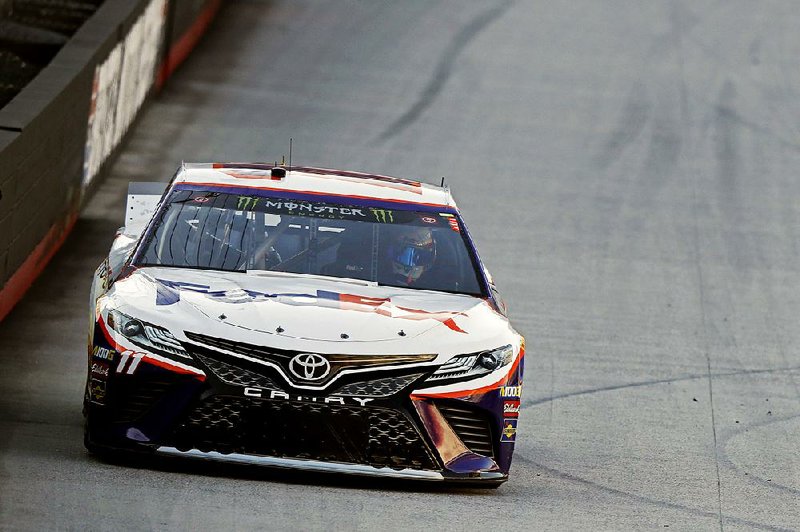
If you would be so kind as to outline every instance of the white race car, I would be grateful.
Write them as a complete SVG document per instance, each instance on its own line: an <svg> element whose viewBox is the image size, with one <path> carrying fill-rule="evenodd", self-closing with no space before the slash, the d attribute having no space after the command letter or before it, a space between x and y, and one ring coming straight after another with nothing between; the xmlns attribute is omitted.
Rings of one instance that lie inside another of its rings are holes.
<svg viewBox="0 0 800 532"><path fill-rule="evenodd" d="M169 184L130 184L125 227L119 231L106 261L96 271L91 296L88 374L85 398L86 446L93 452L134 451L309 470L471 483L492 488L507 480L516 436L523 373L524 339L511 326L488 271L482 266L449 189L392 177L315 168L253 164L183 164Z"/></svg>

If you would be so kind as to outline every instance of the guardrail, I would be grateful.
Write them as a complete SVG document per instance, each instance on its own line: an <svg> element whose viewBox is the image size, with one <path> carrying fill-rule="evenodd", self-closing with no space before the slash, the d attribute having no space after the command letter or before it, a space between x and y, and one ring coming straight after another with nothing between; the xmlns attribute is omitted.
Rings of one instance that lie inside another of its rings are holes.
<svg viewBox="0 0 800 532"><path fill-rule="evenodd" d="M154 89L160 86L187 55L214 17L221 4L220 0L107 0L94 15L80 28L46 68L0 111L0 288L0 322L10 312L61 245L72 228L82 207L106 172L138 113Z"/></svg>

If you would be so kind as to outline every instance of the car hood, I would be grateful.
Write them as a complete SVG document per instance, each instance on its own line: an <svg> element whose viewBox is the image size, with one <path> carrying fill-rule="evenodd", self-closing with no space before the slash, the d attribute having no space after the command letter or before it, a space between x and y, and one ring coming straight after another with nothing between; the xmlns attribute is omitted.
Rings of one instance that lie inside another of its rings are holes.
<svg viewBox="0 0 800 532"><path fill-rule="evenodd" d="M376 342L389 342L405 345L394 347L396 351L441 351L445 345L457 351L470 347L507 341L511 330L507 320L482 299L471 296L382 286L360 281L317 276L278 274L270 272L250 273L208 271L171 268L148 267L139 269L114 284L109 295L115 306L124 312L166 327L182 338L187 331L282 347L325 350L321 345L298 346L298 342L310 344L331 343L330 349L342 350L344 342L349 345L348 351L357 351Z"/></svg>

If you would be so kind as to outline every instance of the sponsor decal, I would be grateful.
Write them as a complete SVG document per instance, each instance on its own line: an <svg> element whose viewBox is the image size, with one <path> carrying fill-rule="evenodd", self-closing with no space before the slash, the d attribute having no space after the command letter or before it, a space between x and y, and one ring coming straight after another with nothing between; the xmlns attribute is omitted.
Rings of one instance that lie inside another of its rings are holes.
<svg viewBox="0 0 800 532"><path fill-rule="evenodd" d="M517 419L510 419L504 418L503 423L503 428L501 434L501 442L514 442L516 437L517 429Z"/></svg>
<svg viewBox="0 0 800 532"><path fill-rule="evenodd" d="M334 175L327 175L323 173L312 172L317 177L321 179L334 179L338 181L348 181L362 185L370 185L378 187L395 189L416 194L422 194L422 183L408 179L403 179L386 175L368 174L360 172L348 172L345 174L338 172Z"/></svg>
<svg viewBox="0 0 800 532"><path fill-rule="evenodd" d="M95 378L91 378L89 382L89 398L92 402L100 404L104 404L106 396L106 382Z"/></svg>
<svg viewBox="0 0 800 532"><path fill-rule="evenodd" d="M113 48L104 62L96 67L93 81L86 143L82 186L85 190L98 173L102 165L124 136L149 92L154 80L162 39L168 0L152 0L134 23L126 36Z"/></svg>
<svg viewBox="0 0 800 532"><path fill-rule="evenodd" d="M323 379L330 374L331 368L330 364L326 358L318 354L310 353L300 353L292 358L289 363L289 370L294 376L300 379L315 381Z"/></svg>
<svg viewBox="0 0 800 532"><path fill-rule="evenodd" d="M197 196L199 197L195 197L193 201L200 203L205 203L211 200L209 199L211 198L204 196Z"/></svg>
<svg viewBox="0 0 800 532"><path fill-rule="evenodd" d="M501 398L508 398L519 399L521 396L522 388L521 384L517 386L501 386L499 390Z"/></svg>
<svg viewBox="0 0 800 532"><path fill-rule="evenodd" d="M422 194L421 186L421 182L387 176L369 174L353 173L362 177L357 177L345 176L338 173L332 176L324 174L316 174L315 177L326 179L334 179L342 181L347 181L361 184L393 189L420 195Z"/></svg>
<svg viewBox="0 0 800 532"><path fill-rule="evenodd" d="M256 211L280 215L301 216L309 216L326 219L337 219L361 221L369 217L362 208L308 201L298 199L286 200L256 196L237 196L236 209L240 211Z"/></svg>
<svg viewBox="0 0 800 532"><path fill-rule="evenodd" d="M270 301L295 306L316 306L363 312L373 312L387 317L417 321L431 319L438 321L455 332L466 333L456 322L454 318L467 315L461 312L442 311L433 312L394 305L390 298L379 298L317 290L316 294L280 293L267 293L250 290L222 291L212 291L209 286L162 279L155 279L160 283L157 289L156 306L176 304L180 299L180 289L203 294L215 300L232 304L263 301Z"/></svg>
<svg viewBox="0 0 800 532"><path fill-rule="evenodd" d="M385 209L370 208L370 210L374 216L376 221L380 223L394 223L393 211Z"/></svg>
<svg viewBox="0 0 800 532"><path fill-rule="evenodd" d="M116 351L98 346L95 346L92 353L92 357L96 359L102 360L106 360L112 362L116 354Z"/></svg>
<svg viewBox="0 0 800 532"><path fill-rule="evenodd" d="M239 196L237 203L237 210L251 210L255 208L261 198L254 196Z"/></svg>
<svg viewBox="0 0 800 532"><path fill-rule="evenodd" d="M101 379L107 379L109 374L110 365L104 362L100 361L92 361L91 372L92 375Z"/></svg>
<svg viewBox="0 0 800 532"><path fill-rule="evenodd" d="M108 257L107 256L98 268L96 272L96 276L99 281L99 293L105 293L108 289L109 286L108 279L111 273L111 271Z"/></svg>
<svg viewBox="0 0 800 532"><path fill-rule="evenodd" d="M520 406L520 400L513 400L511 401L504 401L503 412L504 417L509 418L515 418L519 416Z"/></svg>
<svg viewBox="0 0 800 532"><path fill-rule="evenodd" d="M243 390L243 396L254 398L277 400L293 400L297 401L344 405L349 404L356 404L364 407L368 402L373 401L373 398L347 397L335 396L319 397L313 396L291 395L285 392L277 390L273 390L251 387L245 387Z"/></svg>
<svg viewBox="0 0 800 532"><path fill-rule="evenodd" d="M457 220L454 216L448 219L448 221L449 225L452 230L456 232L460 232L460 228Z"/></svg>
<svg viewBox="0 0 800 532"><path fill-rule="evenodd" d="M271 170L241 169L236 171L230 170L221 171L225 174L238 179L271 179Z"/></svg>
<svg viewBox="0 0 800 532"><path fill-rule="evenodd" d="M145 353L140 353L129 350L121 352L121 357L116 369L116 373L123 373L131 375L134 374L141 360L145 357Z"/></svg>
<svg viewBox="0 0 800 532"><path fill-rule="evenodd" d="M437 222L437 220L435 218L431 217L422 217L421 220L425 223L432 224L436 224Z"/></svg>

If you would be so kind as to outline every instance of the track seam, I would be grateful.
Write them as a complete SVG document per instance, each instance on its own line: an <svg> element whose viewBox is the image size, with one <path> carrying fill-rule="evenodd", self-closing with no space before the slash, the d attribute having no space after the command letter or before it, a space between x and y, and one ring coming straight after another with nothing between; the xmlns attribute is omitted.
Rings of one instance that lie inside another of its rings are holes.
<svg viewBox="0 0 800 532"><path fill-rule="evenodd" d="M698 286L704 341L704 354L706 361L708 387L714 451L714 458L717 487L718 512L720 531L724 531L721 501L721 484L715 411L713 393L713 377L712 379L710 348L708 344L708 333L703 274L700 262L699 221L697 214L697 193L696 178L692 182L694 230L695 264Z"/></svg>
<svg viewBox="0 0 800 532"><path fill-rule="evenodd" d="M706 375L708 386L714 453L714 458L717 488L718 515L720 531L724 531L721 498L721 484L715 411L713 393L713 378L711 368L710 348L708 344L708 333L703 274L700 261L699 226L699 221L697 213L697 189L696 175L692 182L694 229L695 267L697 277L703 332L704 346L703 350L706 361L707 371Z"/></svg>
<svg viewBox="0 0 800 532"><path fill-rule="evenodd" d="M691 171L692 181L692 193L693 197L692 212L694 220L694 239L695 267L698 285L699 299L703 330L703 347L706 363L708 388L712 429L714 459L717 489L717 511L720 531L724 532L724 523L721 499L721 483L715 409L713 394L713 380L711 368L711 356L709 343L706 306L703 275L701 263L699 218L698 213L697 175ZM675 50L680 76L680 92L681 112L684 126L687 126L690 115L685 73L684 54L682 39L682 21L681 11L685 6L680 2L672 3L670 15Z"/></svg>
<svg viewBox="0 0 800 532"><path fill-rule="evenodd" d="M506 0L505 2L490 8L476 15L466 26L462 27L454 37L441 57L433 75L415 103L408 110L385 129L373 142L383 142L399 134L418 119L421 114L431 105L449 79L456 61L461 52L480 34L507 11L514 4L516 0Z"/></svg>

